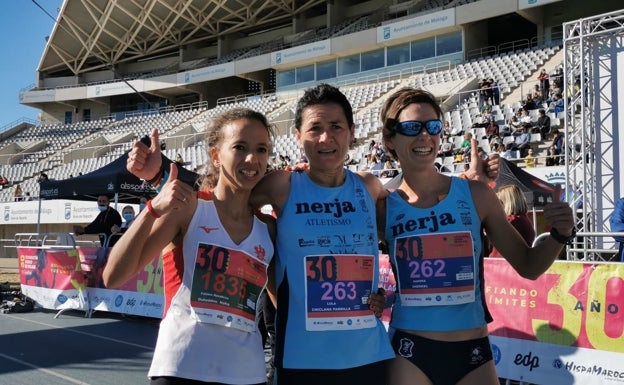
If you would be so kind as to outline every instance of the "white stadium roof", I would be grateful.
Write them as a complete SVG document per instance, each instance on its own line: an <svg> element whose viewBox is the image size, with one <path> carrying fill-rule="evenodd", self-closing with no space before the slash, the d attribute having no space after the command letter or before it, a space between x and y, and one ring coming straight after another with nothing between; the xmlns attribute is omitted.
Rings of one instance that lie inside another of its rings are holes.
<svg viewBox="0 0 624 385"><path fill-rule="evenodd" d="M55 26L44 51L38 68L39 72L67 73L67 75L78 75L85 72L108 68L112 65L175 51L184 45L203 42L214 42L221 36L238 32L248 33L269 28L273 26L292 22L293 17L319 6L326 7L326 0L79 0L65 0L61 9Z"/></svg>

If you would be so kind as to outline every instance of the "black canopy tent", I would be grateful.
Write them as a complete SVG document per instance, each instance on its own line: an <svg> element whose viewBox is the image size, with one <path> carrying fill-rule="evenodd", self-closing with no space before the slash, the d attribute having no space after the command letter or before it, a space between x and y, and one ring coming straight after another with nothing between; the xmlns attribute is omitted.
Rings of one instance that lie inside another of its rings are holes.
<svg viewBox="0 0 624 385"><path fill-rule="evenodd" d="M501 186L513 184L518 186L523 192L530 208L544 207L547 203L552 202L552 194L554 190L553 185L525 171L506 159L500 158L499 175L495 183L494 190L497 191Z"/></svg>
<svg viewBox="0 0 624 385"><path fill-rule="evenodd" d="M39 199L63 199L96 201L99 195L107 195L112 198L114 197L116 202L139 203L140 196L154 196L156 192L127 170L126 165L128 157L128 152L99 169L83 175L63 180L47 180L40 183ZM193 186L198 174L179 166L179 179ZM168 171L171 160L162 154L163 165Z"/></svg>

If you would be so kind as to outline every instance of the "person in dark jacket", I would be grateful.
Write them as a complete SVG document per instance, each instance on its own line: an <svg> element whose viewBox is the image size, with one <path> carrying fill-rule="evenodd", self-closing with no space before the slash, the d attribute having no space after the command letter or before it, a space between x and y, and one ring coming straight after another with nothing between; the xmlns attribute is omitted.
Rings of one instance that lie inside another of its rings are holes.
<svg viewBox="0 0 624 385"><path fill-rule="evenodd" d="M106 246L106 240L112 234L113 230L112 231L113 226L120 226L122 223L122 218L118 211L111 207L109 197L105 195L99 195L97 202L100 212L98 216L87 226L74 225L74 232L76 235L89 234L100 234L100 240L101 246ZM114 246L117 236L110 241L108 246Z"/></svg>

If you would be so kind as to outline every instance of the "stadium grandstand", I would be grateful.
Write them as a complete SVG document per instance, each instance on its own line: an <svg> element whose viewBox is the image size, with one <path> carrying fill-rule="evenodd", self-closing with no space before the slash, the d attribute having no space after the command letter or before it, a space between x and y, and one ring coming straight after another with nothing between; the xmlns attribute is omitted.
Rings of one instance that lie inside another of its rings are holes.
<svg viewBox="0 0 624 385"><path fill-rule="evenodd" d="M559 75L561 93L570 100L577 91L570 82L583 78L563 72L573 60L564 49L566 38L583 33L565 33L565 23L621 10L620 0L583 1L579 0L388 0L354 1L305 0L219 1L145 0L138 2L103 0L87 2L65 0L40 60L35 84L19 93L20 103L40 109L39 120L5 128L0 137L0 174L8 180L0 192L0 199L6 203L0 230L1 239L12 239L15 232L70 231L76 217L64 223L40 223L21 206L41 215L42 207L63 206L66 202L38 202L40 173L44 172L51 179L67 179L96 170L118 158L138 139L157 127L169 158L181 154L189 170L199 169L207 157L202 135L210 118L224 109L244 105L266 114L279 130L273 144L276 167L281 156L296 161L301 155L292 130L296 100L306 88L324 81L339 86L353 104L356 121L356 141L347 166L360 171L370 169L371 141L380 142L379 109L388 94L404 86L424 87L438 97L444 108L446 121L461 134L449 135L453 155L440 155L439 165L452 174L463 171L465 162L458 158L464 133L475 135L486 153L494 152L483 119L490 116L502 130L510 129L515 115L540 86L538 76L543 69L550 75L551 88ZM565 177L576 159L585 159L587 147L570 143L577 151L575 158L562 153L555 166L546 166L553 129L564 131L580 112L558 111L550 95L544 93L527 112L531 126L536 124L543 108L551 124L546 134L532 133L530 146L538 164L529 163L515 147L510 146L510 160L539 178ZM483 98L483 81L499 90L499 96ZM31 195L14 197L15 185ZM617 20L601 29L615 28ZM500 139L506 145L514 136Z"/></svg>

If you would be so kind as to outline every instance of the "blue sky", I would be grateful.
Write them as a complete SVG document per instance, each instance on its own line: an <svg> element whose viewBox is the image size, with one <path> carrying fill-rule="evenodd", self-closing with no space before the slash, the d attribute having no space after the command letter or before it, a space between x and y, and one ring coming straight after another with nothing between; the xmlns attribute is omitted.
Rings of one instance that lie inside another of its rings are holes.
<svg viewBox="0 0 624 385"><path fill-rule="evenodd" d="M54 22L51 18L42 11L33 0L2 0L2 12L0 12L0 50L1 54L0 65L0 78L2 82L0 89L0 128L23 117L36 120L39 110L19 104L19 90L34 85L36 77L36 70L45 46L45 37L51 34ZM53 16L57 18L57 10L62 6L63 0L36 0L36 2Z"/></svg>

